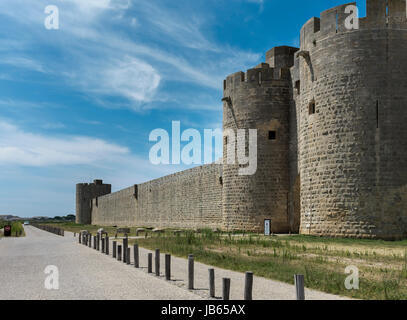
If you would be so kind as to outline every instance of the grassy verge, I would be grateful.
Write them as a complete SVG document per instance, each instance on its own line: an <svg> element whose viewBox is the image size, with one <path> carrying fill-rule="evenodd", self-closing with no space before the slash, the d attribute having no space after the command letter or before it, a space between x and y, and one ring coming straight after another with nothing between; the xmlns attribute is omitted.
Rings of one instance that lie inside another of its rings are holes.
<svg viewBox="0 0 407 320"><path fill-rule="evenodd" d="M304 274L306 287L330 293L362 299L407 299L407 240L391 242L378 240L335 239L299 235L268 237L256 234L228 233L216 233L209 230L202 230L201 234L188 231L178 233L167 231L162 234L149 233L148 237L130 241L131 244L137 242L140 246L150 249L160 248L161 252L187 258L187 254L194 254L196 260L213 266L241 272L252 271L258 276L278 280L293 284L293 274ZM355 265L359 270L359 290L346 290L344 283L346 278L345 267ZM78 225L73 223L55 223L55 225L69 231L78 232L85 229L95 233L101 226ZM115 233L115 227L103 227L112 237ZM131 228L131 235L135 235L136 228Z"/></svg>
<svg viewBox="0 0 407 320"><path fill-rule="evenodd" d="M12 222L12 227L11 232L13 237L14 236L17 234L19 238L20 237L25 236L25 233L24 228L21 222L14 222L13 224Z"/></svg>
<svg viewBox="0 0 407 320"><path fill-rule="evenodd" d="M159 248L163 252L167 252L177 256L185 257L189 254L194 254L197 261L223 268L242 272L252 270L256 275L293 284L293 274L304 274L306 287L330 293L362 299L407 299L407 258L405 241L397 242L387 242L370 240L329 239L306 236L290 236L267 238L257 235L234 236L229 234L223 235L208 230L199 235L191 232L175 235L168 233L143 239L137 239L137 243L141 246L151 249ZM346 277L345 268L350 265L358 266L360 281L360 289L350 291L345 288L344 282Z"/></svg>
<svg viewBox="0 0 407 320"><path fill-rule="evenodd" d="M25 234L24 228L21 222L16 221L11 223L12 228L11 229L11 236L14 237L17 235L18 237L22 237L26 235ZM3 229L4 227L4 226L9 224L9 222L1 221L0 222L0 229ZM4 236L3 232L0 232L0 237L2 237Z"/></svg>

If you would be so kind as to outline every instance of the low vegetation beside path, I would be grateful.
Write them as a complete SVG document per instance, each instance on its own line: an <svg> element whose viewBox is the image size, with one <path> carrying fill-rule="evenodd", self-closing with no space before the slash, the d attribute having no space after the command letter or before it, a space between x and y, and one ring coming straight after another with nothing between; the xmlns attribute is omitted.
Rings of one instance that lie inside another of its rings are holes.
<svg viewBox="0 0 407 320"><path fill-rule="evenodd" d="M195 260L210 265L240 272L253 271L255 275L293 284L293 274L304 274L306 287L329 293L362 299L407 299L407 240L393 242L377 240L334 239L300 235L266 237L262 235L254 234L216 232L209 230L201 230L200 232L167 230L162 233L148 231L147 235L136 239L130 239L129 244L137 243L141 246L153 250L157 248L162 252L185 258L190 254L194 254ZM87 229L94 234L100 228L104 228L111 236L115 236L116 228L111 227L80 225L65 223L54 224L69 231L76 232ZM359 290L346 290L345 285L345 280L349 275L344 272L347 266L354 266L358 268L359 274ZM135 236L137 228L131 228L130 236Z"/></svg>
<svg viewBox="0 0 407 320"><path fill-rule="evenodd" d="M0 224L0 229L3 229L5 225L11 224L12 227L11 232L11 236L13 237L18 236L16 237L21 237L25 236L24 228L22 222L17 221L13 222L9 223L11 222L3 221L1 219ZM0 232L0 237L2 237L4 236L3 231Z"/></svg>
<svg viewBox="0 0 407 320"><path fill-rule="evenodd" d="M299 235L266 237L258 235L238 235L215 233L207 229L200 234L189 232L177 234L167 233L133 241L130 243L136 242L141 246L152 250L158 248L164 253L170 253L177 256L185 257L189 254L194 254L196 260L211 265L240 272L253 271L255 275L293 284L293 274L304 274L306 287L330 293L362 299L407 299L407 256L406 249L407 241L391 242L372 240L326 239L316 237ZM359 269L359 290L346 290L345 285L345 279L350 274L345 274L345 268L352 265Z"/></svg>

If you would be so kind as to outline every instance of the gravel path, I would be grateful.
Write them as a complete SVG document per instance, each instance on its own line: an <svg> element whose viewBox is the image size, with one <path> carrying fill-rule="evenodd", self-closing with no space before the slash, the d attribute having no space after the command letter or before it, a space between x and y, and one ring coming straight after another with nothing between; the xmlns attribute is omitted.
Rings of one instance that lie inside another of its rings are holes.
<svg viewBox="0 0 407 320"><path fill-rule="evenodd" d="M294 285L264 278L254 276L253 287L253 300L291 300L296 299L295 289ZM244 296L244 283L245 274L219 268L215 268L215 295L219 300L222 295L222 278L226 277L231 279L231 285L230 300L242 300ZM208 269L213 267L201 263L195 262L194 269L195 276L194 283L195 290L193 292L205 299L209 299L209 278ZM171 265L172 281L170 281L173 285L187 290L187 281L188 264L187 259L175 257L171 257ZM305 289L305 296L307 300L346 300L350 298L325 293L314 290ZM140 269L135 271L147 272L147 260L148 253L153 253L153 272L155 275L155 252L142 248L139 249L140 257ZM163 251L160 256L160 278L165 282L165 256ZM133 248L131 248L131 265L134 269L134 263ZM112 255L112 241L110 241L110 255Z"/></svg>
<svg viewBox="0 0 407 320"><path fill-rule="evenodd" d="M147 254L152 251L140 248L140 269L134 268L133 250L131 250L131 266L127 265L112 258L112 239L110 239L110 256L101 253L91 248L78 244L78 237L73 237L73 233L65 232L65 238L35 228L31 226L25 226L26 237L16 238L1 238L0 243L0 300L7 299L121 299L150 300L186 300L209 299L208 280L208 266L201 263L195 262L195 290L191 291L187 290L187 259L172 257L172 281L164 281L164 253L160 258L161 272L160 278L147 273ZM295 290L293 285L254 276L253 293L253 299L260 300L285 300L295 299ZM222 294L221 287L223 277L231 278L231 289L230 298L234 300L243 300L244 282L244 274L236 272L215 268L216 288L216 298L220 298ZM44 270L47 265L56 265L59 270L59 290L48 290L44 288L45 275ZM316 299L323 300L342 299L346 298L306 289L305 294L307 300ZM153 257L153 270L155 265Z"/></svg>
<svg viewBox="0 0 407 320"><path fill-rule="evenodd" d="M78 244L72 233L66 232L64 238L35 228L31 226L25 226L26 237L16 238L1 238L0 243L0 300L11 299L101 299L132 299L153 300L170 299L190 300L201 299L198 295L174 286L166 282L144 273L99 253L94 250ZM59 290L47 290L44 286L46 275L44 271L47 265L56 265L59 270Z"/></svg>

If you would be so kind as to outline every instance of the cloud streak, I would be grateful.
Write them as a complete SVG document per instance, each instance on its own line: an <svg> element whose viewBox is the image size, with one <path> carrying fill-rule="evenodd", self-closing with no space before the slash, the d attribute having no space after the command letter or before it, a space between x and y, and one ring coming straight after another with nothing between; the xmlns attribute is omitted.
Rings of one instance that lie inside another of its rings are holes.
<svg viewBox="0 0 407 320"><path fill-rule="evenodd" d="M58 77L72 87L94 98L95 103L107 97L118 98L117 107L125 106L137 110L144 104L156 101L157 97L165 95L160 88L160 83L192 83L198 87L220 91L223 78L236 68L257 63L260 58L259 54L248 52L217 43L205 34L206 18L205 13L195 12L181 12L165 3L140 0L96 0L84 1L80 0L60 1L54 3L59 7L60 17L60 31L46 31L43 25L45 1L16 0L12 2L0 3L0 12L13 20L21 33L29 27L31 36L20 42L20 58L11 58L16 54L15 50L9 52L3 63L43 73L48 72L54 77ZM24 58L31 53L26 51L34 42L36 46L42 45L57 53L57 57L41 56L35 60ZM106 101L102 105L111 103Z"/></svg>
<svg viewBox="0 0 407 320"><path fill-rule="evenodd" d="M39 167L61 165L71 165L96 164L102 160L107 161L111 160L118 156L128 155L130 152L128 148L107 142L103 140L89 137L77 136L50 137L43 135L26 132L4 120L0 120L0 165L18 165Z"/></svg>

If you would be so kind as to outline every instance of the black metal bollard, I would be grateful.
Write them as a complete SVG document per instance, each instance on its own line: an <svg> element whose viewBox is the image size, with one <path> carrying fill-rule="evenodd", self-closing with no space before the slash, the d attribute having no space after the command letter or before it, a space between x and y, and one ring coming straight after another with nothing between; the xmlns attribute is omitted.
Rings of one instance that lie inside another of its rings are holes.
<svg viewBox="0 0 407 320"><path fill-rule="evenodd" d="M152 253L148 253L148 273L152 273Z"/></svg>
<svg viewBox="0 0 407 320"><path fill-rule="evenodd" d="M109 255L109 238L110 237L106 236L105 241L105 251L106 255Z"/></svg>
<svg viewBox="0 0 407 320"><path fill-rule="evenodd" d="M160 251L161 250L157 249L155 251L155 272L156 276L160 276Z"/></svg>
<svg viewBox="0 0 407 320"><path fill-rule="evenodd" d="M135 268L139 268L139 248L137 244L134 244L133 248L134 254L134 264Z"/></svg>
<svg viewBox="0 0 407 320"><path fill-rule="evenodd" d="M81 239L82 235L80 232L78 237L79 241L80 245L81 243Z"/></svg>
<svg viewBox="0 0 407 320"><path fill-rule="evenodd" d="M223 291L222 289L223 294L222 296L223 300L229 300L230 298L230 285L231 281L230 278L223 278Z"/></svg>
<svg viewBox="0 0 407 320"><path fill-rule="evenodd" d="M215 271L212 267L210 270L209 268L209 291L210 297L214 298L215 296Z"/></svg>
<svg viewBox="0 0 407 320"><path fill-rule="evenodd" d="M127 254L128 242L128 238L124 238L123 241L123 262L126 263L127 259Z"/></svg>
<svg viewBox="0 0 407 320"><path fill-rule="evenodd" d="M168 281L171 279L171 255L169 254L165 254L165 276Z"/></svg>
<svg viewBox="0 0 407 320"><path fill-rule="evenodd" d="M89 248L91 248L92 242L92 236L90 233L89 238L89 243L88 244Z"/></svg>
<svg viewBox="0 0 407 320"><path fill-rule="evenodd" d="M97 251L101 250L100 249L100 235L98 232L97 237Z"/></svg>
<svg viewBox="0 0 407 320"><path fill-rule="evenodd" d="M252 296L253 280L253 272L246 272L245 277L245 281L244 296L244 300L252 300Z"/></svg>
<svg viewBox="0 0 407 320"><path fill-rule="evenodd" d="M101 241L101 253L104 253L105 251L105 238L102 238Z"/></svg>
<svg viewBox="0 0 407 320"><path fill-rule="evenodd" d="M117 260L120 261L121 261L122 250L122 246L120 245L118 245L117 248L118 249L117 256Z"/></svg>
<svg viewBox="0 0 407 320"><path fill-rule="evenodd" d="M294 275L295 284L296 290L296 299L299 300L305 300L305 296L304 281L304 275Z"/></svg>
<svg viewBox="0 0 407 320"><path fill-rule="evenodd" d="M113 253L113 258L116 258L117 242L115 241L113 241L113 249L112 247Z"/></svg>
<svg viewBox="0 0 407 320"><path fill-rule="evenodd" d="M130 255L131 249L129 248L127 248L126 261L127 265L130 265L131 261Z"/></svg>
<svg viewBox="0 0 407 320"><path fill-rule="evenodd" d="M96 250L96 241L97 237L95 236L93 236L93 243L94 241L93 245L93 249Z"/></svg>
<svg viewBox="0 0 407 320"><path fill-rule="evenodd" d="M188 254L188 288L189 290L193 290L194 288L194 257L191 253L189 256Z"/></svg>

